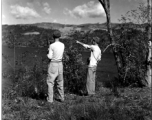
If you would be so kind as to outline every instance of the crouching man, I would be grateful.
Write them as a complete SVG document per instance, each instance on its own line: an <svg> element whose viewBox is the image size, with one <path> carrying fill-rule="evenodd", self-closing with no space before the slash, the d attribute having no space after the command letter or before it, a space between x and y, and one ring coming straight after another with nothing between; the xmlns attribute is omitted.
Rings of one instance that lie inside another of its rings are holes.
<svg viewBox="0 0 152 120"><path fill-rule="evenodd" d="M63 73L63 66L62 59L64 51L65 46L64 45L63 43L59 41L59 39L61 36L61 35L60 31L57 31L57 30L53 33L54 43L50 44L48 51L49 49L49 51L47 55L50 60L50 62L48 66L48 75L47 80L48 90L48 94L47 101L51 103L53 102L53 98L54 90L53 92L54 83L57 82L57 92L58 90L57 99L61 102L65 101L64 100L64 88L63 84L64 86Z"/></svg>
<svg viewBox="0 0 152 120"><path fill-rule="evenodd" d="M81 42L77 41L76 42L80 44L86 48L89 49L91 49L91 55L89 59L88 67L87 80L86 86L87 90L87 95L94 95L95 93L95 82L96 74L97 64L101 59L101 51L98 45L99 41L99 38L98 37L94 37L92 40L92 45L85 44Z"/></svg>

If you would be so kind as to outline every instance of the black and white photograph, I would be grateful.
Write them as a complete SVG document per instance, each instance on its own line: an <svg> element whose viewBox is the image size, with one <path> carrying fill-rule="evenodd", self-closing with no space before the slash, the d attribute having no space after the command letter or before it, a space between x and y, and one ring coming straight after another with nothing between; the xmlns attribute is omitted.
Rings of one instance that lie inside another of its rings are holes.
<svg viewBox="0 0 152 120"><path fill-rule="evenodd" d="M152 0L1 0L1 61L1 119L4 120L152 120L152 61Z"/></svg>

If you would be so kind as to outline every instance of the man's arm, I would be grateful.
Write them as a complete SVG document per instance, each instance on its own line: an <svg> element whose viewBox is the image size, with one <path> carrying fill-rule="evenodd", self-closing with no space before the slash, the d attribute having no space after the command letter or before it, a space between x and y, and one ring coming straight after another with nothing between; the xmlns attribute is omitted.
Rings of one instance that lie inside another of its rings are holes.
<svg viewBox="0 0 152 120"><path fill-rule="evenodd" d="M79 41L77 41L75 42L85 47L86 48L92 49L91 48L91 46L83 43Z"/></svg>
<svg viewBox="0 0 152 120"><path fill-rule="evenodd" d="M98 61L102 60L101 59L102 54L100 52L100 55L98 57Z"/></svg>
<svg viewBox="0 0 152 120"><path fill-rule="evenodd" d="M50 44L50 48L49 46L47 57L50 59L52 59L53 52Z"/></svg>

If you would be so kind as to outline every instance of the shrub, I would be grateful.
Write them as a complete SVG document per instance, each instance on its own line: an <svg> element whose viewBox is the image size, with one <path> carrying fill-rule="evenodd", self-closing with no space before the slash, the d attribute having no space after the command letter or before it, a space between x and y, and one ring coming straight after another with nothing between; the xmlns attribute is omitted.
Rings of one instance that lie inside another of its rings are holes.
<svg viewBox="0 0 152 120"><path fill-rule="evenodd" d="M46 74L45 74L41 71L43 70L38 68L40 67L36 64L31 67L21 68L17 70L16 75L16 79L15 86L18 96L33 97L31 98L41 99L45 99L47 92L46 78Z"/></svg>
<svg viewBox="0 0 152 120"><path fill-rule="evenodd" d="M73 47L73 46L69 47L65 52L64 59L65 57L63 64L64 62L64 82L66 91L76 93L80 93L80 92L85 90L86 78L86 69L85 64L82 60L82 55L78 49Z"/></svg>
<svg viewBox="0 0 152 120"><path fill-rule="evenodd" d="M142 86L146 84L145 76L146 74L146 57L147 47L146 34L143 32L139 30L132 28L124 26L122 26L121 31L121 33L118 29L118 31L115 31L115 35L119 33L119 36L115 36L119 45L116 49L120 50L119 51L119 55L121 56L122 67L121 73L121 82L119 79L120 84L124 86Z"/></svg>
<svg viewBox="0 0 152 120"><path fill-rule="evenodd" d="M26 52L26 54L22 53L17 59L16 64L14 77L15 79L13 81L14 90L16 91L17 96L32 97L32 98L41 99L45 99L47 91L46 77L47 73L46 64L48 63L47 59L45 59L41 57L37 57L35 58L32 53Z"/></svg>
<svg viewBox="0 0 152 120"><path fill-rule="evenodd" d="M122 65L122 69L120 75L121 73L121 82L120 80L121 85L126 86L145 86L147 83L146 78L145 80L147 68L147 60L148 46L147 23L147 8L144 4L140 4L137 10L132 10L127 12L125 16L122 16L121 20L122 24L114 31L114 35L115 39L116 40L118 45L116 48L119 52L121 57Z"/></svg>

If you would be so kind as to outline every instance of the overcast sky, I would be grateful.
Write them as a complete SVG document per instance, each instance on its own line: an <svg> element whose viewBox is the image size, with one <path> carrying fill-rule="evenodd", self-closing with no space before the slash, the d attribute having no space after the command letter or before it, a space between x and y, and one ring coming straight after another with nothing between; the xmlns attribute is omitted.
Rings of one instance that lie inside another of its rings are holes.
<svg viewBox="0 0 152 120"><path fill-rule="evenodd" d="M2 0L2 24L23 24L32 23L49 22L53 22L65 24L74 24L93 23L102 23L106 21L105 14L101 4L96 0ZM123 16L127 11L131 10L136 9L140 2L145 2L148 0L110 0L111 8L111 16L112 22L119 23L118 19L120 19L122 14Z"/></svg>

